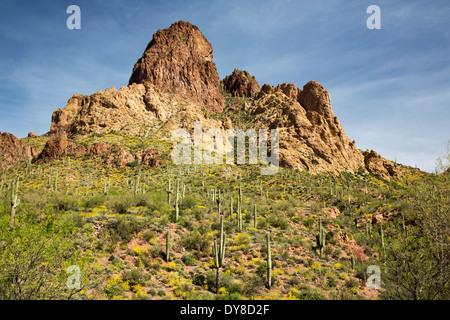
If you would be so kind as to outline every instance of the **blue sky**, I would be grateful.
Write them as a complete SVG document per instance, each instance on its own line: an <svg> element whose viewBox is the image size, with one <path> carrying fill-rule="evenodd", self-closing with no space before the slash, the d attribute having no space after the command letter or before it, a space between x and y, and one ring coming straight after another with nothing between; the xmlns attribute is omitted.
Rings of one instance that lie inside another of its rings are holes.
<svg viewBox="0 0 450 320"><path fill-rule="evenodd" d="M77 0L41 1L2 0L0 6L0 131L12 133L23 138L30 130L42 135L49 130L52 112L59 107L64 107L73 94L79 93L87 95L113 86L118 88L127 84L134 64L140 56L156 31L170 26L174 21L185 20L197 25L213 47L214 58L221 80L236 68L248 70L262 84L295 83L299 88L311 80L319 81L330 92L332 107L349 138L356 141L357 148L375 150L386 158L433 172L436 158L445 154L450 132L450 1L381 1L377 0L255 1L142 1L138 0L86 1ZM367 7L374 4L381 8L381 30L370 30L366 27ZM73 3L81 8L81 30L67 30L67 7Z"/></svg>

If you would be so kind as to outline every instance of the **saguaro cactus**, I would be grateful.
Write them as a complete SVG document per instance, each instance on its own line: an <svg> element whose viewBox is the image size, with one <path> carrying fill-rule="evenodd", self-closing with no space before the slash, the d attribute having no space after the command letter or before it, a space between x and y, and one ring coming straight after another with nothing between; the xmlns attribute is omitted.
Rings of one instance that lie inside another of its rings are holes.
<svg viewBox="0 0 450 320"><path fill-rule="evenodd" d="M140 166L139 166L137 174L134 181L134 187L133 191L135 196L138 194L139 190L139 186L141 178L141 171Z"/></svg>
<svg viewBox="0 0 450 320"><path fill-rule="evenodd" d="M254 206L254 228L257 228L257 208L255 203Z"/></svg>
<svg viewBox="0 0 450 320"><path fill-rule="evenodd" d="M166 260L168 263L170 256L170 242L171 234L169 229L166 234Z"/></svg>
<svg viewBox="0 0 450 320"><path fill-rule="evenodd" d="M171 182L169 179L168 184L167 192L168 196L168 204L170 207L171 203L171 196L173 192L172 189Z"/></svg>
<svg viewBox="0 0 450 320"><path fill-rule="evenodd" d="M175 202L175 221L178 222L179 216L179 199L178 188L177 191Z"/></svg>
<svg viewBox="0 0 450 320"><path fill-rule="evenodd" d="M219 188L218 193L216 199L216 201L218 209L218 213L220 214L221 210L222 194L221 196L220 190Z"/></svg>
<svg viewBox="0 0 450 320"><path fill-rule="evenodd" d="M230 219L234 218L233 217L233 196L231 196L230 199Z"/></svg>
<svg viewBox="0 0 450 320"><path fill-rule="evenodd" d="M15 180L14 180L12 184L11 201L11 214L10 225L11 227L14 226L15 222L15 218L16 210L17 207L20 203L20 199L18 198L19 184L19 176L17 176Z"/></svg>
<svg viewBox="0 0 450 320"><path fill-rule="evenodd" d="M270 289L272 282L272 267L271 248L271 244L270 233L267 233L267 272L268 288Z"/></svg>
<svg viewBox="0 0 450 320"><path fill-rule="evenodd" d="M216 292L217 294L220 288L220 269L222 266L224 261L225 253L225 249L226 235L224 234L223 221L223 217L221 214L220 219L220 225L219 244L216 238L212 247L212 253L214 258L214 262L216 270Z"/></svg>
<svg viewBox="0 0 450 320"><path fill-rule="evenodd" d="M238 198L237 215L238 232L242 231L242 214L241 209L242 211L242 206L239 196Z"/></svg>
<svg viewBox="0 0 450 320"><path fill-rule="evenodd" d="M320 257L322 257L323 253L323 249L324 249L326 241L325 239L326 239L324 230L322 226L322 221L320 217L319 219L319 233L316 237L317 243L317 245L320 249Z"/></svg>
<svg viewBox="0 0 450 320"><path fill-rule="evenodd" d="M380 230L381 242L382 249L383 259L385 259L385 255L386 253L385 249L384 234L383 228L384 227L380 226Z"/></svg>

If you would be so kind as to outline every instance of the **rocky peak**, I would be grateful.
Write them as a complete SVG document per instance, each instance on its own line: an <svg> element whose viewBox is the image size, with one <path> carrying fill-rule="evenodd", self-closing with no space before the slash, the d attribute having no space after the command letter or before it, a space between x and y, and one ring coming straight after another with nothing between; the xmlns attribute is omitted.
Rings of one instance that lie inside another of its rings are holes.
<svg viewBox="0 0 450 320"><path fill-rule="evenodd" d="M27 161L36 154L35 153L34 149L24 143L11 133L0 133L0 167L6 168L16 163L23 161Z"/></svg>
<svg viewBox="0 0 450 320"><path fill-rule="evenodd" d="M330 95L326 89L319 83L315 81L310 81L303 87L303 91L299 92L297 99L300 104L308 111L314 111L318 113L323 115L327 115L331 116L332 112L330 104Z"/></svg>
<svg viewBox="0 0 450 320"><path fill-rule="evenodd" d="M191 100L212 112L221 112L223 108L223 99L219 91L220 83L216 67L213 61L212 46L196 26L184 21L178 21L167 28L156 32L141 57L134 66L132 74L129 80L129 85L136 83L141 84L152 83L156 88L166 92L174 92Z"/></svg>
<svg viewBox="0 0 450 320"><path fill-rule="evenodd" d="M236 69L234 69L233 73L222 80L222 83L226 91L234 96L247 97L252 97L260 91L260 87L254 76L251 76L248 71L244 70L243 71Z"/></svg>
<svg viewBox="0 0 450 320"><path fill-rule="evenodd" d="M298 97L302 90L296 87L294 84L290 83L284 83L278 85L274 87L268 84L264 84L261 89L260 93L258 95L259 97L264 94L273 94L276 92L280 92L284 94L288 97L292 99L297 101Z"/></svg>
<svg viewBox="0 0 450 320"><path fill-rule="evenodd" d="M303 87L303 90L297 88L292 84L282 84L275 87L265 84L252 105L248 108L249 113L255 116L254 120L256 127L280 128L280 165L289 167L306 169L312 172L327 172L354 171L364 164L364 158L361 153L349 139L344 132L339 122L332 112L328 92L317 82L311 81Z"/></svg>

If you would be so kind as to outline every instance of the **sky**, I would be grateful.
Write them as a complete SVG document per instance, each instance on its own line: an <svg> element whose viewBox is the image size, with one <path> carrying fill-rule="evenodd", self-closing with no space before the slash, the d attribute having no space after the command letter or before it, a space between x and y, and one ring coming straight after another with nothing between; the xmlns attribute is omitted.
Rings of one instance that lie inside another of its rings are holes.
<svg viewBox="0 0 450 320"><path fill-rule="evenodd" d="M248 71L261 84L293 83L301 89L310 79L320 83L330 92L332 108L349 138L356 141L356 147L362 150L375 150L385 158L430 172L434 171L437 158L446 155L450 131L450 1L324 0L309 1L287 0L205 1L81 0L35 1L2 0L0 4L0 131L12 133L21 139L31 131L40 135L49 131L53 111L66 105L69 98L75 94L89 95L105 88L126 86L135 63L141 56L153 34L179 20L184 20L196 25L213 46L214 60L221 80L236 68ZM69 5L78 5L81 11L81 29L68 29L66 21L72 14L66 12ZM373 12L366 13L371 4L380 7L380 29L369 29L366 24Z"/></svg>

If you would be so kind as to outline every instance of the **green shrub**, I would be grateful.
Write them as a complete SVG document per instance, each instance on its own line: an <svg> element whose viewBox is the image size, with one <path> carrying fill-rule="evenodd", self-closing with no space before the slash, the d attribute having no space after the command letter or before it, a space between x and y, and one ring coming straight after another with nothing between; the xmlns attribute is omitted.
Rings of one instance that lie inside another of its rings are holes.
<svg viewBox="0 0 450 320"><path fill-rule="evenodd" d="M316 288L313 288L307 285L304 285L299 288L299 292L294 293L294 296L301 300L326 300L326 297L323 292Z"/></svg>
<svg viewBox="0 0 450 320"><path fill-rule="evenodd" d="M195 266L199 263L198 262L192 255L188 254L182 257L182 259L183 263L187 266Z"/></svg>
<svg viewBox="0 0 450 320"><path fill-rule="evenodd" d="M149 242L151 239L155 237L155 232L152 230L147 230L142 233L142 238L147 242Z"/></svg>
<svg viewBox="0 0 450 320"><path fill-rule="evenodd" d="M56 193L58 194L54 194L50 197L50 201L54 204L54 208L59 211L79 210L78 209L78 199L75 197L69 195Z"/></svg>
<svg viewBox="0 0 450 320"><path fill-rule="evenodd" d="M303 222L303 225L308 228L309 228L314 225L315 222L314 221L312 218L307 218L309 219L305 219Z"/></svg>
<svg viewBox="0 0 450 320"><path fill-rule="evenodd" d="M247 278L244 282L245 283L242 289L242 294L246 296L257 296L262 288L264 288L264 278L259 276L255 276L257 277L251 277Z"/></svg>
<svg viewBox="0 0 450 320"><path fill-rule="evenodd" d="M105 196L103 195L95 195L87 197L84 200L83 207L86 208L93 208L103 204L105 200Z"/></svg>
<svg viewBox="0 0 450 320"><path fill-rule="evenodd" d="M157 293L158 296L162 297L166 296L166 294L164 290L163 289L159 289Z"/></svg>
<svg viewBox="0 0 450 320"><path fill-rule="evenodd" d="M124 281L128 281L130 287L137 285L145 286L145 283L147 279L147 276L139 269L133 269L130 271L124 271L122 274L122 278Z"/></svg>
<svg viewBox="0 0 450 320"><path fill-rule="evenodd" d="M125 216L123 217L115 218L107 220L107 228L114 234L118 235L122 239L128 241L140 231L145 228L143 221L138 220L131 216Z"/></svg>
<svg viewBox="0 0 450 320"><path fill-rule="evenodd" d="M350 278L346 280L345 285L346 287L350 289L353 288L357 287L359 284L358 280L357 280L353 278Z"/></svg>
<svg viewBox="0 0 450 320"><path fill-rule="evenodd" d="M190 196L187 196L183 198L181 202L181 209L185 210L186 209L194 208L196 206L197 202L194 198Z"/></svg>
<svg viewBox="0 0 450 320"><path fill-rule="evenodd" d="M134 202L133 196L129 194L125 193L113 197L110 201L108 207L111 209L115 212L121 214L126 214L130 208L131 207L133 206Z"/></svg>
<svg viewBox="0 0 450 320"><path fill-rule="evenodd" d="M180 240L181 244L188 250L199 250L204 252L209 249L211 245L214 237L210 234L208 234L209 229L209 225L205 223L200 224L191 231L183 233Z"/></svg>
<svg viewBox="0 0 450 320"><path fill-rule="evenodd" d="M280 213L270 213L266 219L266 220L268 224L275 228L278 228L284 230L288 228L289 224L288 220Z"/></svg>

